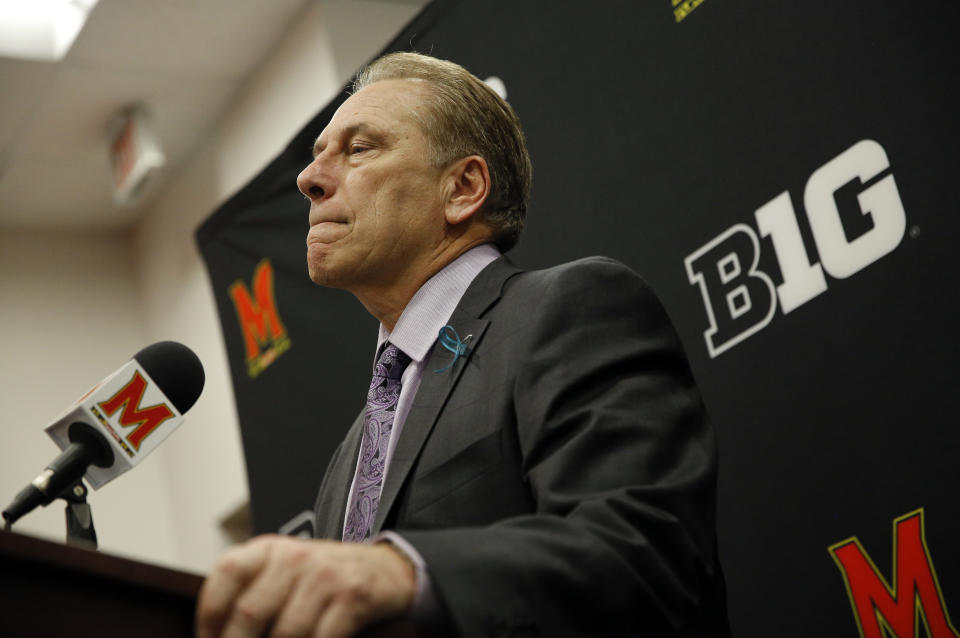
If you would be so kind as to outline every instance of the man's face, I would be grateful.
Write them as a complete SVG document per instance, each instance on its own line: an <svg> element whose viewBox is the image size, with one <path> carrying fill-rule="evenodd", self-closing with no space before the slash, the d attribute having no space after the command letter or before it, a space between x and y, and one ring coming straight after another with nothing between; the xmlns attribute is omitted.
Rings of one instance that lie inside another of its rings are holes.
<svg viewBox="0 0 960 638"><path fill-rule="evenodd" d="M298 175L297 186L311 202L307 240L307 260L310 278L318 284L356 291L367 289L388 289L398 280L413 273L429 259L433 251L442 241L444 232L442 171L430 165L428 142L411 115L413 111L424 109L422 97L427 89L421 82L403 80L386 80L369 85L346 100L317 139L314 149L314 160Z"/></svg>

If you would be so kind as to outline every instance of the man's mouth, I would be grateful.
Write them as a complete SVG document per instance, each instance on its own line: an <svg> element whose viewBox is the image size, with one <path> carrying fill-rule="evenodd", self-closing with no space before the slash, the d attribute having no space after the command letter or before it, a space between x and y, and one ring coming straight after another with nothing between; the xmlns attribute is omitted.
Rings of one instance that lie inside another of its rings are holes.
<svg viewBox="0 0 960 638"><path fill-rule="evenodd" d="M312 223L306 238L307 245L318 243L331 243L345 236L349 231L349 224L345 221L334 221L320 220L315 223Z"/></svg>
<svg viewBox="0 0 960 638"><path fill-rule="evenodd" d="M311 227L316 226L321 224L342 223L347 223L346 219L341 217L316 215L316 217L311 216L309 223Z"/></svg>

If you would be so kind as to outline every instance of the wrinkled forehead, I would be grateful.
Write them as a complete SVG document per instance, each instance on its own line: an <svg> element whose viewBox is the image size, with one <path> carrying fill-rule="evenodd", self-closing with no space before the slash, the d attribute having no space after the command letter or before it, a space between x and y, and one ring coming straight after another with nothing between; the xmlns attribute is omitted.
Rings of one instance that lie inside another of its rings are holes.
<svg viewBox="0 0 960 638"><path fill-rule="evenodd" d="M428 107L427 102L429 83L418 79L392 79L375 82L361 89L347 99L337 110L330 123L345 120L356 114L370 114L390 119L412 121L420 123Z"/></svg>
<svg viewBox="0 0 960 638"><path fill-rule="evenodd" d="M365 131L379 130L382 134L410 134L416 132L426 135L427 95L430 83L417 79L391 79L378 81L361 89L349 97L336 111L327 126L316 140L315 149L325 147L328 137Z"/></svg>

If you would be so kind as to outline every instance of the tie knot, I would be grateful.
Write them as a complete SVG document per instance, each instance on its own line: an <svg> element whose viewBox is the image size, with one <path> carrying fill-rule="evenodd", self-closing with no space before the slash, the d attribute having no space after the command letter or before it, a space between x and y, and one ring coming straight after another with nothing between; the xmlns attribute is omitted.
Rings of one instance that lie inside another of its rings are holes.
<svg viewBox="0 0 960 638"><path fill-rule="evenodd" d="M374 374L375 377L385 378L399 380L408 364L411 362L411 358L394 345L387 341L376 363Z"/></svg>

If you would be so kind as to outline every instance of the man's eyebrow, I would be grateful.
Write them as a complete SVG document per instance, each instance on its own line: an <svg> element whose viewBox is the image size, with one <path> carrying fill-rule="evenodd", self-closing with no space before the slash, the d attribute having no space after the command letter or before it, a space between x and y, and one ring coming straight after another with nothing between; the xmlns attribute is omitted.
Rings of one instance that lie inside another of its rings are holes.
<svg viewBox="0 0 960 638"><path fill-rule="evenodd" d="M368 135L376 140L380 140L385 137L384 133L379 129L365 122L360 122L342 129L337 135L348 140L358 134ZM326 143L321 141L319 135L313 146L312 150L314 159L325 149Z"/></svg>

